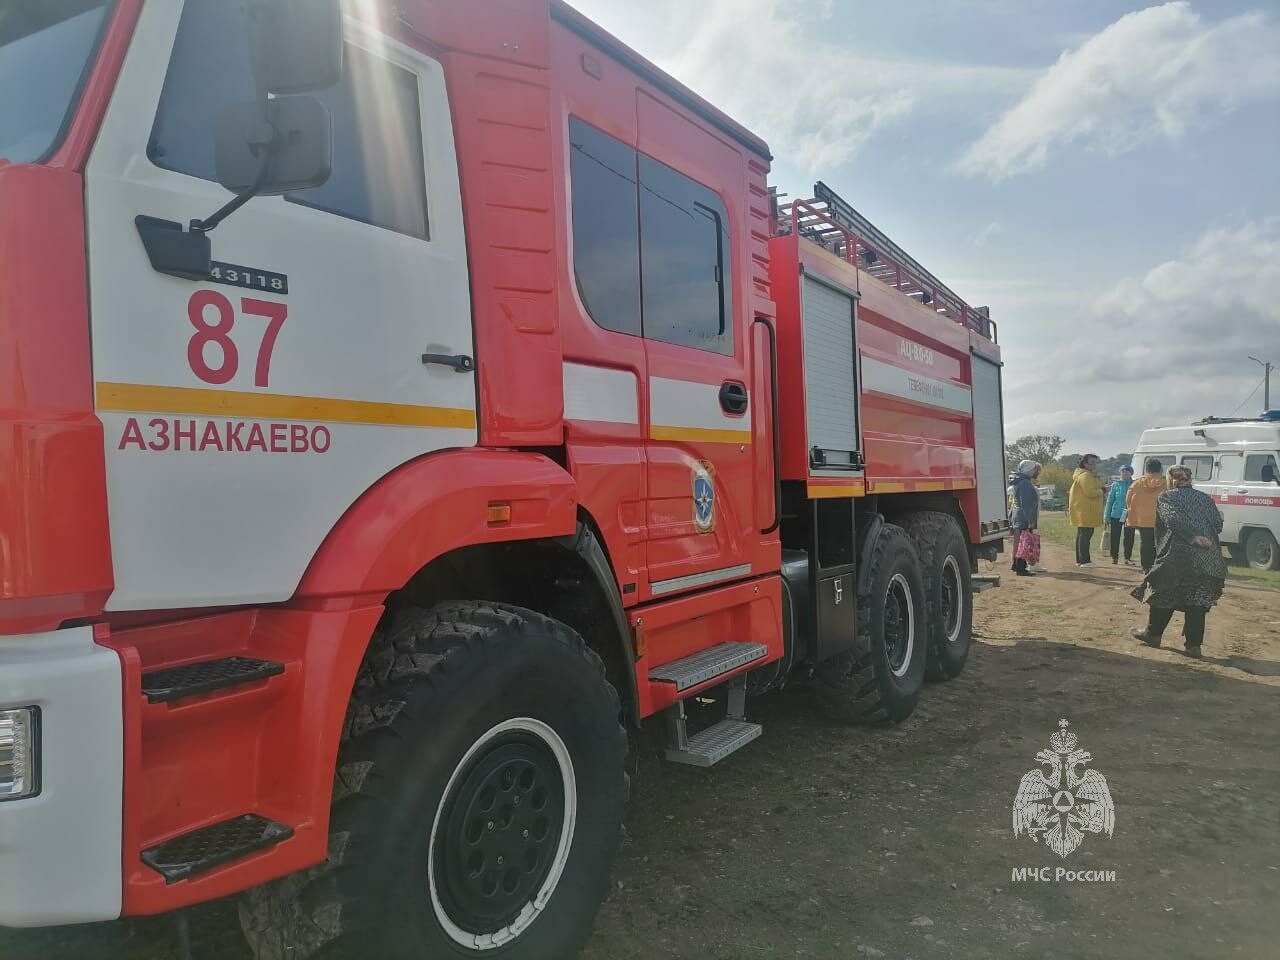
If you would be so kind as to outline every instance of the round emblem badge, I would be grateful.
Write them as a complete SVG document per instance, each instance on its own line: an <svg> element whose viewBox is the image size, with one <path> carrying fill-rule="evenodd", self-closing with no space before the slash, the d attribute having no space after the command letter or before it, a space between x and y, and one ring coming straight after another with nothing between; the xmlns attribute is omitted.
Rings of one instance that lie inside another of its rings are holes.
<svg viewBox="0 0 1280 960"><path fill-rule="evenodd" d="M708 464L699 463L693 468L692 483L693 517L695 527L699 533L709 532L714 528L715 516L715 495L714 486Z"/></svg>

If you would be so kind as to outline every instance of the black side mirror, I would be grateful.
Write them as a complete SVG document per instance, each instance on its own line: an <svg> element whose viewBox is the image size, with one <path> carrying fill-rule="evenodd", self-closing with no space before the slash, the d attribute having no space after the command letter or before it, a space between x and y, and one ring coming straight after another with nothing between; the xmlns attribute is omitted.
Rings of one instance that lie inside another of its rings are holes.
<svg viewBox="0 0 1280 960"><path fill-rule="evenodd" d="M274 95L298 94L331 86L340 78L343 65L343 23L339 0L250 0L247 6L252 69L260 89Z"/></svg>
<svg viewBox="0 0 1280 960"><path fill-rule="evenodd" d="M215 135L215 168L219 182L232 193L240 194L251 191L255 195L274 195L313 187L324 183L330 175L332 148L332 122L328 109L317 99L305 95L270 99L264 107L256 103L236 104L224 110L218 120Z"/></svg>
<svg viewBox="0 0 1280 960"><path fill-rule="evenodd" d="M1280 477L1278 477L1275 467L1270 463L1265 463L1261 470L1261 480L1266 483L1280 483Z"/></svg>

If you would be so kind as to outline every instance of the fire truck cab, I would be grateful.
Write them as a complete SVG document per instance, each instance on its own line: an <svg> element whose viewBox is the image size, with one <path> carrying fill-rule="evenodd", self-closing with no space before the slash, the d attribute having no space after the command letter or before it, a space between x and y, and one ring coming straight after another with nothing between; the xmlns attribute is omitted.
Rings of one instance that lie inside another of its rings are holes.
<svg viewBox="0 0 1280 960"><path fill-rule="evenodd" d="M0 672L0 926L54 925L162 913L238 893L247 940L258 957L571 956L588 938L618 844L636 737L661 715L669 761L710 767L762 734L747 716L748 696L803 683L822 712L848 722L898 722L912 713L926 676L955 677L968 655L975 559L994 556L1006 531L999 351L991 318L961 300L822 183L811 200L781 204L768 185L768 145L559 0L244 0L18 0L0 13L0 86L25 93L0 126Z"/></svg>

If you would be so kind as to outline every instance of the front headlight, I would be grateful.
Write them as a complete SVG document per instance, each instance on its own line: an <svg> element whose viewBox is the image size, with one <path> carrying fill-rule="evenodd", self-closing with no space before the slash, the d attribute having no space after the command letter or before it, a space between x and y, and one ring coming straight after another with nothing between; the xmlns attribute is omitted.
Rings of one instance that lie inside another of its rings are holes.
<svg viewBox="0 0 1280 960"><path fill-rule="evenodd" d="M36 706L24 708L0 710L0 802L29 798L39 793L39 710Z"/></svg>

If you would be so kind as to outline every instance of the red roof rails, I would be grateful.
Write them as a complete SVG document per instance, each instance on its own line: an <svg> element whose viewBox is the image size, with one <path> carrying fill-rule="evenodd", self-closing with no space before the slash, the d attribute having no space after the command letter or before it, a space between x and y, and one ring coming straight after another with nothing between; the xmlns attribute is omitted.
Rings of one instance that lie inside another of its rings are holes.
<svg viewBox="0 0 1280 960"><path fill-rule="evenodd" d="M795 233L822 246L869 275L988 339L996 340L997 326L990 318L988 308L970 306L899 247L824 183L820 181L814 186L814 198L789 202L778 207L777 228L780 233Z"/></svg>

